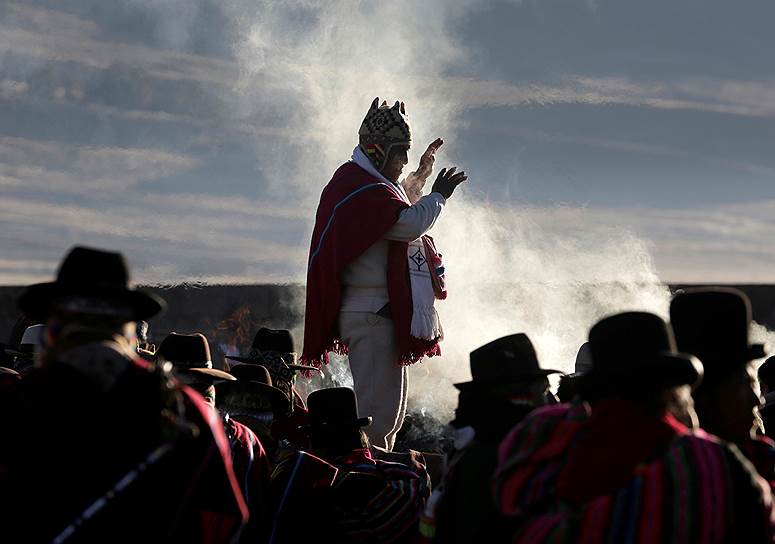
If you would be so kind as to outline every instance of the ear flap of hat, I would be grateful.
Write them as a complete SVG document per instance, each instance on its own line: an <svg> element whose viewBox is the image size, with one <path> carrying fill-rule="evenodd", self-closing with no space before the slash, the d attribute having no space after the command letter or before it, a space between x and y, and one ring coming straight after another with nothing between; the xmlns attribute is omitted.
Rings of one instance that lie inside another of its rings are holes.
<svg viewBox="0 0 775 544"><path fill-rule="evenodd" d="M379 97L375 97L370 107L370 110L374 110L379 108Z"/></svg>
<svg viewBox="0 0 775 544"><path fill-rule="evenodd" d="M405 105L404 102L401 102L400 105L400 113L404 115L406 115Z"/></svg>

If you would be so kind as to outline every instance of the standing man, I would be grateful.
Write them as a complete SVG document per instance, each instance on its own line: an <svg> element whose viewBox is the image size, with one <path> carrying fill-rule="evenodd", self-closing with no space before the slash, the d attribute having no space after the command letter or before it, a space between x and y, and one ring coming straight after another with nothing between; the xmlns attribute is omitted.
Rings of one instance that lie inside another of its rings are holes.
<svg viewBox="0 0 775 544"><path fill-rule="evenodd" d="M406 366L428 356L438 355L442 329L433 305L436 298L444 298L443 267L430 238L424 235L434 224L447 200L467 177L453 168L441 170L429 195L419 197L426 179L431 174L435 153L443 142L439 139L432 143L422 157L419 168L404 181L412 194L411 200L399 181L411 143L411 131L403 103L397 102L391 107L377 98L372 104L359 130L359 142L350 161L340 167L322 193L311 243L308 266L304 348L301 363L319 367L328 361L327 351L348 353L358 404L374 418L368 435L374 445L391 450L406 410Z"/></svg>

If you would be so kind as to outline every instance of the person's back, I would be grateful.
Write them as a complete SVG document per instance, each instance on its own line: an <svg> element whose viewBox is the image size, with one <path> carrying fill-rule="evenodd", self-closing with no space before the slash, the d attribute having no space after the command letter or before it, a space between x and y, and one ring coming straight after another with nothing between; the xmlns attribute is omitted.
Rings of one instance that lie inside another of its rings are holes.
<svg viewBox="0 0 775 544"><path fill-rule="evenodd" d="M418 535L420 517L426 500L430 494L430 479L423 464L417 463L412 466L404 464L373 459L368 448L354 450L347 455L335 459L331 462L339 471L331 490L331 507L340 542L409 542Z"/></svg>
<svg viewBox="0 0 775 544"><path fill-rule="evenodd" d="M598 459L588 458L582 463L573 463L573 474L563 473L571 466L573 453L590 429L591 411L585 402L540 408L508 436L500 448L501 465L496 480L496 492L500 511L514 520L513 542L567 542L572 541L609 542L771 542L775 531L769 487L736 448L700 431L692 431L675 426L675 433L654 456L638 464L622 484L616 484L601 493L592 491L585 484L599 476L605 479L605 466ZM627 443L623 440L618 451L619 456L628 450Z"/></svg>
<svg viewBox="0 0 775 544"><path fill-rule="evenodd" d="M435 514L435 541L447 543L456 542L470 542L476 539L496 539L501 527L501 520L492 495L491 481L498 464L498 452L500 443L507 433L530 413L536 406L526 403L516 405L504 400L489 398L487 402L492 413L478 415L471 423L475 433L470 443L463 443L451 458L444 480L440 499Z"/></svg>
<svg viewBox="0 0 775 544"><path fill-rule="evenodd" d="M444 543L469 542L480 539L500 541L500 517L493 500L490 481L496 469L498 460L498 446L506 434L526 417L535 407L556 401L550 391L547 376L560 371L541 368L534 346L526 334L518 333L505 336L479 347L470 354L472 381L454 384L460 392L454 420L450 424L455 430L455 452L450 458L443 482L436 490L424 517L423 531L426 536L435 533L435 541Z"/></svg>
<svg viewBox="0 0 775 544"><path fill-rule="evenodd" d="M677 351L670 327L656 315L633 311L604 318L591 329L589 336L593 367L577 381L580 399L570 404L539 408L507 436L501 446L495 482L496 495L501 513L513 520L513 542L557 542L580 541L603 542L771 542L775 532L775 518L769 486L735 447L702 432L689 429L697 424L690 389L701 380L702 366L696 358Z"/></svg>
<svg viewBox="0 0 775 544"><path fill-rule="evenodd" d="M330 513L331 529L336 535L336 542L407 542L418 535L420 518L431 489L430 479L421 456L410 456L410 464L382 461L372 457L366 436L360 429L371 423L371 417L358 417L358 405L352 389L339 387L315 391L308 396L308 404L311 418L310 435L311 452L328 462L338 470L328 494L326 507Z"/></svg>
<svg viewBox="0 0 775 544"><path fill-rule="evenodd" d="M166 372L139 359L132 341L135 321L158 314L164 303L153 296L128 288L128 269L122 255L78 246L65 257L55 281L29 286L17 302L24 313L46 321L46 335L38 366L0 399L0 511L4 517L0 526L2 542L122 542L126 541L221 542L234 536L248 514L235 480L222 427L199 395L173 381Z"/></svg>
<svg viewBox="0 0 775 544"><path fill-rule="evenodd" d="M206 406L191 393L167 386L165 377L138 360L117 361L109 347L102 347L100 356L114 359L117 374L114 383L105 389L96 385L92 377L63 362L32 371L22 382L13 406L17 419L4 421L4 462L10 469L7 490L13 490L11 510L14 533L23 541L50 540L71 526L74 541L131 541L157 534L170 541L208 541L207 532L201 532L209 522L215 521L230 534L242 523L241 499L234 489L232 471L223 461L223 436L213 437ZM146 468L111 498L97 514L74 525L86 510L142 464Z"/></svg>

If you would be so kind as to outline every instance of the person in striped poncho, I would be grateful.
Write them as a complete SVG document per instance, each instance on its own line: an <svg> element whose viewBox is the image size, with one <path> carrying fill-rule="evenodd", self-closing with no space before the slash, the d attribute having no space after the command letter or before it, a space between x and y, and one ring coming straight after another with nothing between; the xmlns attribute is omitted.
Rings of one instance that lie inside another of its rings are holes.
<svg viewBox="0 0 775 544"><path fill-rule="evenodd" d="M768 437L756 435L758 419L757 413L761 400L756 388L752 361L766 356L765 345L750 342L750 329L752 318L750 301L744 293L736 289L716 288L687 289L676 295L671 304L670 313L678 347L683 351L694 355L702 360L705 371L702 383L693 393L700 426L706 431L735 444L755 466L762 477L775 485L775 443Z"/></svg>
<svg viewBox="0 0 775 544"><path fill-rule="evenodd" d="M419 520L430 492L430 480L421 455L410 457L410 464L383 461L373 458L361 428L371 423L371 417L358 417L356 398L352 388L338 387L315 391L308 396L308 405L311 419L310 436L311 452L333 465L338 471L326 499L325 509L329 512L333 537L336 542L401 543L419 540Z"/></svg>
<svg viewBox="0 0 775 544"><path fill-rule="evenodd" d="M698 382L703 370L695 358L677 353L669 326L651 313L626 313L604 319L589 332L594 367L579 384L583 400L540 408L509 433L500 448L493 490L500 512L512 520L512 542L772 542L775 524L770 487L735 447L692 427L695 420L689 386Z"/></svg>

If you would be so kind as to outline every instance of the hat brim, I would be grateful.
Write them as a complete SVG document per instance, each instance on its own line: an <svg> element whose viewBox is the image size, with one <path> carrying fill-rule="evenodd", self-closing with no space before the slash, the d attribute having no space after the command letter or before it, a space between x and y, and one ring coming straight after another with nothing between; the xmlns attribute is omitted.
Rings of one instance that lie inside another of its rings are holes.
<svg viewBox="0 0 775 544"><path fill-rule="evenodd" d="M124 305L129 309L130 313L127 317L131 320L146 320L163 312L166 308L166 303L159 297L154 294L140 290L133 290L121 288L113 288L99 287L75 290L56 282L48 282L29 286L18 299L17 305L24 314L31 318L44 321L50 313L54 302L63 296L74 295L93 296L108 299Z"/></svg>
<svg viewBox="0 0 775 544"><path fill-rule="evenodd" d="M225 358L236 361L241 363L256 364L261 364L264 362L262 358L258 357L240 356L232 356L226 355ZM316 367L305 365L291 364L286 365L292 370L297 371L320 371L320 369Z"/></svg>
<svg viewBox="0 0 775 544"><path fill-rule="evenodd" d="M224 357L227 359L236 361L242 363L256 364L260 364L264 360L260 357L235 356L225 355Z"/></svg>
<svg viewBox="0 0 775 544"><path fill-rule="evenodd" d="M321 368L305 365L291 364L293 365L288 365L288 366L291 370L300 371L306 371L321 372Z"/></svg>
<svg viewBox="0 0 775 544"><path fill-rule="evenodd" d="M9 355L14 357L18 357L25 358L30 360L34 359L34 352L24 352L16 350L10 349L5 349L4 352Z"/></svg>
<svg viewBox="0 0 775 544"><path fill-rule="evenodd" d="M597 391L608 386L622 386L621 390L625 395L627 390L662 389L687 385L695 389L701 382L703 375L702 363L692 355L681 353L666 353L644 364L626 367L622 372L606 372L593 368L575 378L577 389L583 397L586 391Z"/></svg>
<svg viewBox="0 0 775 544"><path fill-rule="evenodd" d="M178 368L173 369L178 374L188 374L200 378L208 378L214 381L220 380L227 381L236 381L237 378L226 372L218 369L206 368Z"/></svg>
<svg viewBox="0 0 775 544"><path fill-rule="evenodd" d="M278 414L284 414L290 411L291 406L290 401L286 395L279 388L254 381L238 380L234 381L222 382L216 385L216 395L217 403L228 403L227 399L229 395L237 393L249 393L267 397L271 405L274 412Z"/></svg>
<svg viewBox="0 0 775 544"><path fill-rule="evenodd" d="M0 377L5 376L10 376L14 377L19 378L21 377L20 373L13 369L7 367L1 366L0 367Z"/></svg>
<svg viewBox="0 0 775 544"><path fill-rule="evenodd" d="M511 376L508 381L489 382L477 381L473 380L466 382L456 383L452 385L461 391L480 389L484 390L503 387L512 384L516 384L520 381L534 379L542 377L546 377L553 374L565 374L563 371L551 369L538 369L537 371Z"/></svg>

